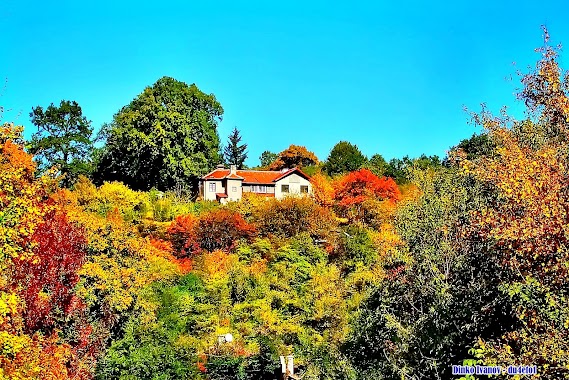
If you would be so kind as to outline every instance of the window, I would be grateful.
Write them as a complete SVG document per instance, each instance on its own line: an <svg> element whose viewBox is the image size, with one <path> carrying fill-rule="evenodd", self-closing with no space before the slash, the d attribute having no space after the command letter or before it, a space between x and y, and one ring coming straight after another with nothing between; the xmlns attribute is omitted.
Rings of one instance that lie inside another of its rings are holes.
<svg viewBox="0 0 569 380"><path fill-rule="evenodd" d="M232 192L237 192L237 187L235 186L232 187Z"/></svg>
<svg viewBox="0 0 569 380"><path fill-rule="evenodd" d="M252 188L252 192L261 193L266 193L266 186L264 185L253 185Z"/></svg>
<svg viewBox="0 0 569 380"><path fill-rule="evenodd" d="M281 192L285 193L289 193L289 185L281 185Z"/></svg>
<svg viewBox="0 0 569 380"><path fill-rule="evenodd" d="M308 193L308 186L300 186L300 192L303 193Z"/></svg>
<svg viewBox="0 0 569 380"><path fill-rule="evenodd" d="M210 182L209 185L209 191L212 192L216 192L216 183L214 182Z"/></svg>

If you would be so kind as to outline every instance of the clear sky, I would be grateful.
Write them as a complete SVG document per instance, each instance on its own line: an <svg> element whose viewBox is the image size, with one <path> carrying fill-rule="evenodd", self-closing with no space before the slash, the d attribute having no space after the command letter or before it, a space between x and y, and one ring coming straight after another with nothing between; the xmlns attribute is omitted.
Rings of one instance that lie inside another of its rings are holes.
<svg viewBox="0 0 569 380"><path fill-rule="evenodd" d="M46 106L64 99L77 101L96 130L145 88L164 75L197 85L202 91L215 94L226 111L218 132L224 143L231 128L236 125L249 145L248 165L256 165L263 150L281 151L291 144L305 145L324 160L333 145L342 139L354 143L368 156L379 152L387 159L407 155L414 157L423 153L443 156L448 148L479 130L468 122L463 106L476 110L483 101L494 111L506 104L521 110L513 95L519 84L515 72L534 64L539 57L533 50L542 44L540 25L547 24L554 43L569 43L568 2L562 1L344 1L122 1L48 1L0 0L0 77L7 79L0 103L11 111L4 113L4 121L13 121L28 127L27 136L33 131L28 116L32 106Z"/></svg>

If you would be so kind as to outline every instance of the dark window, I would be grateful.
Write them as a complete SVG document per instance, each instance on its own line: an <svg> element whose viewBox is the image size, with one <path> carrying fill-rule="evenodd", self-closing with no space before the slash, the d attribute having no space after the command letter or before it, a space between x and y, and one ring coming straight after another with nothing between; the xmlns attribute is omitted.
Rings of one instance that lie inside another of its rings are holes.
<svg viewBox="0 0 569 380"><path fill-rule="evenodd" d="M289 191L289 185L281 185L281 191L284 193L288 193Z"/></svg>
<svg viewBox="0 0 569 380"><path fill-rule="evenodd" d="M300 192L303 193L308 193L308 186L300 186Z"/></svg>

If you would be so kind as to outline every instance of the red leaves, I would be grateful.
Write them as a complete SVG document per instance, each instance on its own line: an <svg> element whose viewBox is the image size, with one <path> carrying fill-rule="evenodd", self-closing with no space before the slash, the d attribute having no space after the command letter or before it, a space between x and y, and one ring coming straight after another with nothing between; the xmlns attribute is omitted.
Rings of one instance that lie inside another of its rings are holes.
<svg viewBox="0 0 569 380"><path fill-rule="evenodd" d="M15 285L22 288L22 295L26 304L24 315L25 326L29 332L42 331L47 333L52 331L64 317L81 308L83 304L73 295L73 290L79 279L77 272L81 267L85 259L86 241L80 229L68 222L67 218L62 212L52 211L46 217L44 223L38 226L31 239L37 244L34 249L34 253L37 260L25 260L17 261L14 276Z"/></svg>
<svg viewBox="0 0 569 380"><path fill-rule="evenodd" d="M393 179L385 177L380 178L367 169L361 169L347 174L336 183L336 192L335 197L340 206L349 206L363 203L366 200L372 198L378 198L382 200L398 201L402 197L399 189Z"/></svg>
<svg viewBox="0 0 569 380"><path fill-rule="evenodd" d="M256 232L256 228L251 224L247 223L239 213L223 209L219 209L210 212L198 219L191 215L180 216L174 221L168 230L175 248L179 251L178 256L183 257L205 250L211 252L215 250L229 251L233 249L237 243L239 239L252 237Z"/></svg>

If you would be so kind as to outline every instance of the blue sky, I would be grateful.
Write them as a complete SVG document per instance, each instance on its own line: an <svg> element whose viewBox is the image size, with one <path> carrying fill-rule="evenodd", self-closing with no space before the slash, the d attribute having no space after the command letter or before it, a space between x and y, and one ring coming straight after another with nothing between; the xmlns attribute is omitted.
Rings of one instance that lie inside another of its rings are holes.
<svg viewBox="0 0 569 380"><path fill-rule="evenodd" d="M483 101L493 110L509 104L520 116L522 108L513 95L519 84L515 72L534 64L539 57L533 50L542 44L540 25L547 24L554 42L569 42L568 6L565 2L493 1L460 2L434 1L368 2L290 1L55 1L0 0L0 78L8 78L0 100L8 110L3 119L27 126L27 136L33 131L28 115L32 106L59 103L60 99L77 100L96 130L146 87L165 75L197 85L202 91L215 94L226 111L218 132L224 143L232 127L236 125L249 145L249 165L256 165L263 150L281 151L291 144L305 145L324 160L333 145L342 139L354 143L368 156L379 152L387 159L407 155L414 157L422 153L444 155L447 149L479 129L469 124L463 105L477 111Z"/></svg>

